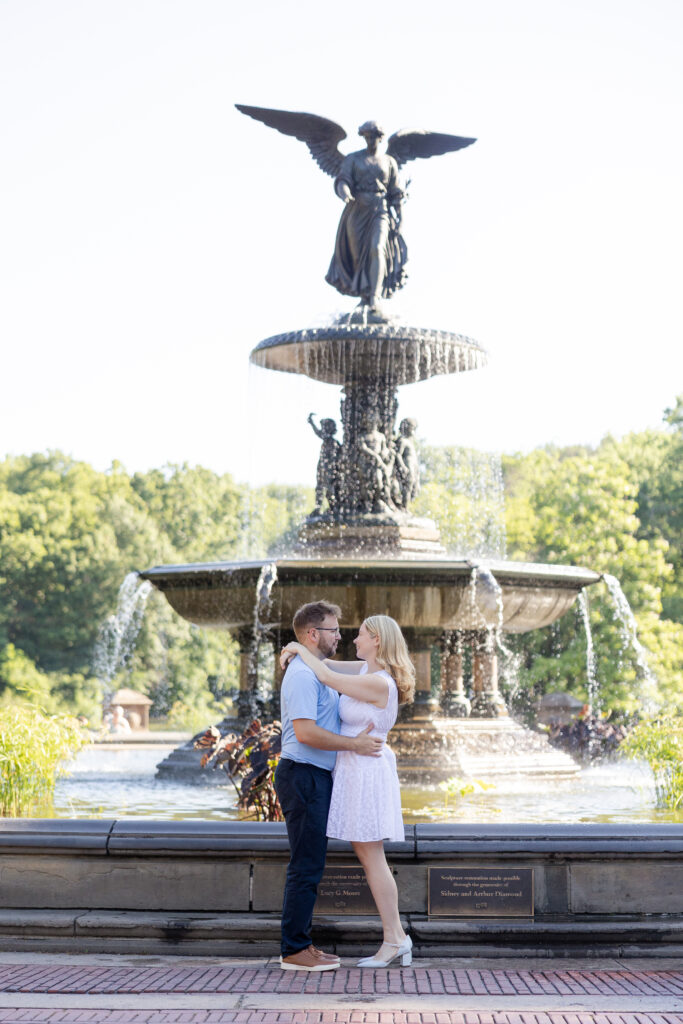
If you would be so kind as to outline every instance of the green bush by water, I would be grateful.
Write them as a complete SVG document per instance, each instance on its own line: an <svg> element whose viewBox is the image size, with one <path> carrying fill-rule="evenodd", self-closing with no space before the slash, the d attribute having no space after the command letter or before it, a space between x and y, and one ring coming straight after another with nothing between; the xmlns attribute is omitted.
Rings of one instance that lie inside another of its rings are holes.
<svg viewBox="0 0 683 1024"><path fill-rule="evenodd" d="M8 817L30 816L35 808L50 803L53 797L56 778L65 771L64 763L73 757L87 742L87 737L76 719L66 715L49 715L34 706L0 707L0 815Z"/></svg>
<svg viewBox="0 0 683 1024"><path fill-rule="evenodd" d="M621 749L629 757L646 761L653 772L658 807L676 810L683 807L683 716L670 714L644 721L634 728L622 744Z"/></svg>

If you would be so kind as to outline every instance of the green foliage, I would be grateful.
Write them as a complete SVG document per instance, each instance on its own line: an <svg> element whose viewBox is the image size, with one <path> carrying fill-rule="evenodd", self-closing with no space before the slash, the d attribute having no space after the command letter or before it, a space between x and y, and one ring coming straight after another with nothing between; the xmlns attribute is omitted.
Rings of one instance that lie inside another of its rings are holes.
<svg viewBox="0 0 683 1024"><path fill-rule="evenodd" d="M668 714L663 716L641 722L631 732L621 746L621 750L632 758L646 761L653 773L657 798L657 806L676 810L683 805L683 716Z"/></svg>
<svg viewBox="0 0 683 1024"><path fill-rule="evenodd" d="M132 491L141 501L147 513L153 521L159 536L163 537L168 548L185 562L228 560L237 556L246 518L247 495L244 488L239 488L228 473L222 476L201 467L192 467L184 463L133 475L131 482Z"/></svg>
<svg viewBox="0 0 683 1024"><path fill-rule="evenodd" d="M234 559L250 553L247 525L250 509L259 509L256 518L260 554L280 545L312 502L312 492L296 487L265 487L251 492L227 474L220 475L200 467L170 466L129 476L118 462L105 474L58 452L6 459L0 463L0 704L25 700L28 693L53 713L67 708L98 723L101 697L90 663L100 623L115 610L118 587L128 572L155 564ZM205 709L210 718L222 717L229 693L239 685L238 647L226 634L200 630L178 617L159 593L152 593L132 660L110 685L134 687L154 699L152 715L165 715L175 704L174 721L196 722Z"/></svg>
<svg viewBox="0 0 683 1024"><path fill-rule="evenodd" d="M96 680L78 673L55 672L47 673L40 671L27 655L8 643L0 652L0 707L23 705L37 705L52 714L68 713L72 715L83 716L94 726L99 724L101 713L101 698L99 686Z"/></svg>
<svg viewBox="0 0 683 1024"><path fill-rule="evenodd" d="M256 719L238 736L231 732L222 737L217 727L211 727L195 740L194 747L205 751L201 761L201 768L222 768L232 781L237 793L239 809L244 812L243 818L252 818L262 821L283 821L283 815L275 790L274 775L280 758L282 732L279 720L262 726L260 719Z"/></svg>
<svg viewBox="0 0 683 1024"><path fill-rule="evenodd" d="M182 464L130 475L116 462L106 474L55 451L0 461L0 707L33 700L53 714L68 709L98 722L99 691L90 662L100 623L115 610L118 587L128 571L155 564L272 556L290 546L297 526L314 501L312 489L272 485L250 490L228 475ZM598 447L546 448L503 458L507 552L511 559L582 565L617 576L635 613L641 638L657 678L656 700L663 705L683 707L683 400L681 396L666 413L664 428L604 440ZM224 715L239 679L238 646L224 633L197 629L175 614L161 594L151 593L135 653L111 686L131 685L153 698L152 716L173 712L173 722L187 724ZM496 461L471 449L420 447L423 488L412 510L438 520L445 546L461 553L503 550L501 483ZM548 689L567 689L587 700L584 638L579 616L571 612L547 629L508 639L520 662L518 703L530 707ZM639 709L645 691L642 673L629 650L603 584L588 591L603 710L629 715Z"/></svg>
<svg viewBox="0 0 683 1024"><path fill-rule="evenodd" d="M480 779L473 779L468 781L455 777L450 777L439 784L439 788L444 794L444 810L448 810L450 801L457 802L458 798L462 799L473 794L479 789L484 791L495 788L494 784L486 782Z"/></svg>
<svg viewBox="0 0 683 1024"><path fill-rule="evenodd" d="M626 715L637 713L645 699L663 705L683 705L683 626L662 616L665 588L672 586L676 593L673 536L665 531L662 519L655 529L650 500L646 510L650 522L646 530L640 520L642 495L665 486L658 472L673 441L666 433L650 431L616 441L608 436L597 449L538 449L527 455L505 456L503 462L506 484L508 556L512 559L582 565L617 577L636 616L641 643L650 651L650 666L657 679L657 690L652 694L631 649L625 644L623 630L603 583L587 591L602 708ZM579 615L568 614L548 628L512 640L520 660L520 702L531 708L537 697L550 690L567 690L587 701L585 639Z"/></svg>
<svg viewBox="0 0 683 1024"><path fill-rule="evenodd" d="M273 557L282 552L290 551L296 539L297 528L314 505L314 489L282 485L268 485L253 490L249 498L248 510L249 516L249 552L252 557Z"/></svg>
<svg viewBox="0 0 683 1024"><path fill-rule="evenodd" d="M56 777L64 772L64 762L72 758L87 741L82 729L74 718L66 715L48 715L38 708L31 706L9 706L0 709L0 814L4 816L28 816L37 808L41 810L52 801Z"/></svg>
<svg viewBox="0 0 683 1024"><path fill-rule="evenodd" d="M188 731L194 734L206 727L207 723L215 723L222 720L228 710L225 705L219 705L204 697L189 703L182 700L177 700L173 703L167 716L166 723L168 728L184 731Z"/></svg>
<svg viewBox="0 0 683 1024"><path fill-rule="evenodd" d="M498 458L471 449L452 447L438 448L422 444L419 449L421 468L421 489L412 508L414 514L434 518L439 528L442 542L448 550L460 554L487 555L491 557L505 557L505 531L502 483Z"/></svg>

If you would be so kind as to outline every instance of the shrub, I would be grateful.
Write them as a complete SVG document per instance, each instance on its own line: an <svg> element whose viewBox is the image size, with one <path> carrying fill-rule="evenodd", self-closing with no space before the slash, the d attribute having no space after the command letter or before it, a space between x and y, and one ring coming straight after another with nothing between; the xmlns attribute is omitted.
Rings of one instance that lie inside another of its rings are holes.
<svg viewBox="0 0 683 1024"><path fill-rule="evenodd" d="M88 740L77 720L68 715L48 715L33 705L0 708L0 815L12 817L28 816L37 805L51 802L57 777L65 772L64 762L72 758Z"/></svg>
<svg viewBox="0 0 683 1024"><path fill-rule="evenodd" d="M683 805L683 716L670 714L643 721L635 727L622 744L621 748L630 758L646 760L653 773L658 807L664 807L675 810Z"/></svg>

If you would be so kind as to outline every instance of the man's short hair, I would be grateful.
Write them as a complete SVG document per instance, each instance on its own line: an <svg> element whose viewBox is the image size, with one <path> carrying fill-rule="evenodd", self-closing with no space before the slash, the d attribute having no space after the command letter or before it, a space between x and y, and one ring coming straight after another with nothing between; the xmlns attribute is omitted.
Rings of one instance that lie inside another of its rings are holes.
<svg viewBox="0 0 683 1024"><path fill-rule="evenodd" d="M298 640L301 640L309 628L319 627L328 616L333 616L340 620L342 613L340 607L324 600L304 604L298 609L293 618L292 626Z"/></svg>

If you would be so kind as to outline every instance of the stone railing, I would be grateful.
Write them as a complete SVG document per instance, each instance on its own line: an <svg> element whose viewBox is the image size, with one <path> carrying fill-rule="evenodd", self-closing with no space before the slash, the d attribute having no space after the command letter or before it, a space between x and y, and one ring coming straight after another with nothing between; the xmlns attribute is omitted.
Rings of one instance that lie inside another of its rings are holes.
<svg viewBox="0 0 683 1024"><path fill-rule="evenodd" d="M123 950L129 951L272 955L277 952L279 917L288 847L284 825L271 823L186 821L4 819L0 821L0 948ZM387 844L387 854L398 884L401 910L420 955L580 954L593 951L608 955L681 955L683 951L683 825L484 825L423 824L406 826L404 842ZM429 914L429 869L533 870L533 913L526 916L438 916ZM321 896L316 917L316 939L332 944L342 955L372 948L380 927L366 896L335 899L333 891ZM330 841L327 867L334 884L341 870L356 864L350 844Z"/></svg>

